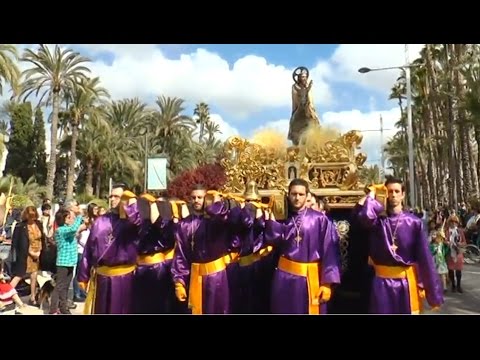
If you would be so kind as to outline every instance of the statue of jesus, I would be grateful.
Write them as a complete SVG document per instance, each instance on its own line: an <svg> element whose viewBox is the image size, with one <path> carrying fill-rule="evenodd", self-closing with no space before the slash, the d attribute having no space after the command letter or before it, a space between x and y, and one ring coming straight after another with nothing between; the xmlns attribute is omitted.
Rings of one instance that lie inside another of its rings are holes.
<svg viewBox="0 0 480 360"><path fill-rule="evenodd" d="M292 86L292 112L289 127L288 139L292 141L293 145L298 146L299 144L301 135L311 124L316 125L320 125L319 118L314 107L312 90L312 80L309 80L309 70L305 67L298 67L293 73L294 84Z"/></svg>

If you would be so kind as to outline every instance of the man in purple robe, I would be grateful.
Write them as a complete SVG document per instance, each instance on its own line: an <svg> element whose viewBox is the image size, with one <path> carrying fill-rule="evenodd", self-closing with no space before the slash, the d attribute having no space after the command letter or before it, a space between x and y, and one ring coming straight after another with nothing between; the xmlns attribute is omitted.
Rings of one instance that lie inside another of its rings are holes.
<svg viewBox="0 0 480 360"><path fill-rule="evenodd" d="M129 314L133 312L132 305L134 272L136 268L137 254L137 245L141 220L135 203L134 196L131 192L124 191L127 187L123 184L113 185L110 196L111 208L110 212L97 218L91 229L79 267L78 279L80 286L88 291L84 313L89 314Z"/></svg>
<svg viewBox="0 0 480 360"><path fill-rule="evenodd" d="M189 216L181 220L174 229L175 244L174 257L171 269L175 286L176 297L183 302L188 300L188 305L193 314L225 314L230 313L229 287L226 267L232 262L232 254L230 254L231 240L228 218L229 208L226 202L220 200L218 196L214 197L215 202L208 206L203 206L207 192L204 186L198 185L191 191L191 199L193 211Z"/></svg>
<svg viewBox="0 0 480 360"><path fill-rule="evenodd" d="M308 183L302 179L293 179L289 185L288 198L291 209L288 217L284 223L280 223L271 218L271 213L265 212L266 222L265 239L266 243L277 247L280 257L273 279L271 298L271 312L277 314L326 314L326 304L331 298L331 285L340 283L340 263L338 235L333 223L322 213L306 207L307 194L309 190Z"/></svg>
<svg viewBox="0 0 480 360"><path fill-rule="evenodd" d="M172 211L167 208L173 206L166 200L157 203L155 198L150 195L141 195L149 201L144 217L145 218L141 226L140 237L138 248L137 267L135 274L134 285L134 313L139 314L160 314L173 313L176 301L173 283L170 270L173 257L174 240L173 235L173 226Z"/></svg>
<svg viewBox="0 0 480 360"><path fill-rule="evenodd" d="M370 312L378 314L417 314L421 312L424 295L429 305L436 309L443 304L443 288L435 269L433 258L429 250L421 219L403 209L402 203L405 196L405 186L400 179L389 178L385 183L387 195L387 209L385 213L383 204L375 199L375 189L359 201L361 207L358 212L359 221L370 231L369 238L369 247L370 263L374 266L375 274L371 287Z"/></svg>

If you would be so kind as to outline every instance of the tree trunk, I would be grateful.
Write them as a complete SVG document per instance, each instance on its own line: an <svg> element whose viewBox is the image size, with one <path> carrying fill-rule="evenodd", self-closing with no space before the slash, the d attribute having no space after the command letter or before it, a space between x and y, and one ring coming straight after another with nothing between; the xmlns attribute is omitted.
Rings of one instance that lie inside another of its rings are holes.
<svg viewBox="0 0 480 360"><path fill-rule="evenodd" d="M100 198L101 186L101 174L100 167L101 166L97 167L96 180L96 185L95 183L96 189L96 197L99 198Z"/></svg>
<svg viewBox="0 0 480 360"><path fill-rule="evenodd" d="M73 199L74 181L75 170L77 158L76 157L76 147L79 134L78 121L75 119L72 125L71 148L70 153L71 151L70 158L69 167L67 175L67 180L66 199Z"/></svg>
<svg viewBox="0 0 480 360"><path fill-rule="evenodd" d="M457 208L458 198L457 184L459 179L458 172L456 165L457 164L455 154L455 133L453 123L454 125L454 113L452 95L452 82L453 78L452 75L453 71L449 53L450 53L449 44L444 44L445 56L445 62L447 65L447 105L448 113L447 126L449 137L448 135L449 159L449 168L450 190L450 204Z"/></svg>
<svg viewBox="0 0 480 360"><path fill-rule="evenodd" d="M60 96L59 92L53 92L52 116L51 127L50 154L49 161L47 166L46 189L46 197L51 200L53 200L54 186L55 175L56 169L57 145L58 117L60 105Z"/></svg>
<svg viewBox="0 0 480 360"><path fill-rule="evenodd" d="M475 140L477 144L477 170L477 176L480 183L480 124L475 124L474 131Z"/></svg>
<svg viewBox="0 0 480 360"><path fill-rule="evenodd" d="M427 174L425 170L425 164L422 157L418 157L419 161L418 160L420 176L417 176L417 178L420 177L420 181L417 183L421 186L416 186L417 190L416 197L417 201L416 202L417 206L421 211L424 207L424 201L423 194L424 196L424 191L428 193L429 191L428 181L427 178Z"/></svg>
<svg viewBox="0 0 480 360"><path fill-rule="evenodd" d="M468 146L469 161L470 167L470 174L472 181L472 189L473 187L472 194L468 197L473 197L477 198L479 193L479 188L476 165L477 165L475 160L471 134L472 134L472 130L469 130L467 147Z"/></svg>
<svg viewBox="0 0 480 360"><path fill-rule="evenodd" d="M461 197L462 201L465 201L467 197L471 195L473 191L470 165L469 146L469 124L467 124L465 111L462 107L456 106L456 110L459 134L460 156L462 167L462 171L463 175L460 187L462 196ZM464 46L461 44L452 45L454 52L453 62L455 66L453 72L455 88L455 93L457 99L465 99L465 94L463 81L463 77L459 69L461 65L464 50Z"/></svg>
<svg viewBox="0 0 480 360"><path fill-rule="evenodd" d="M94 161L89 158L86 162L86 180L85 191L87 196L93 196L93 162Z"/></svg>

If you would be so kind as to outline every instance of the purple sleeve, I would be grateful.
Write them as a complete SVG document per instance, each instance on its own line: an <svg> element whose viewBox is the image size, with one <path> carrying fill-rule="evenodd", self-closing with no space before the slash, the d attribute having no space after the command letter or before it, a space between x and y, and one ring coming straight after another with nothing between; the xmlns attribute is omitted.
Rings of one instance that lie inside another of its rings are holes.
<svg viewBox="0 0 480 360"><path fill-rule="evenodd" d="M190 273L190 263L187 256L188 248L187 237L182 227L182 222L175 225L173 231L175 242L174 255L171 270L172 275L174 283L181 283L186 287Z"/></svg>
<svg viewBox="0 0 480 360"><path fill-rule="evenodd" d="M416 231L416 260L419 279L423 284L423 288L425 289L426 299L430 306L438 306L444 304L443 290L443 286L436 270L433 257L431 254L426 237L426 233L423 228L423 222L419 220Z"/></svg>
<svg viewBox="0 0 480 360"><path fill-rule="evenodd" d="M360 224L365 227L371 227L377 222L378 216L384 209L383 205L375 199L373 199L368 195L365 200L364 205L359 207L356 211Z"/></svg>
<svg viewBox="0 0 480 360"><path fill-rule="evenodd" d="M285 225L280 223L275 220L265 220L265 228L264 239L266 244L269 245L274 245L280 242L285 241Z"/></svg>
<svg viewBox="0 0 480 360"><path fill-rule="evenodd" d="M90 273L93 266L95 250L98 239L98 233L100 226L100 220L95 221L90 229L90 233L87 240L85 245L83 254L78 266L79 266L78 275L78 282L88 282L90 278Z"/></svg>
<svg viewBox="0 0 480 360"><path fill-rule="evenodd" d="M130 205L124 205L125 212L127 216L128 222L134 225L140 226L142 224L142 220L138 206L137 202L134 203Z"/></svg>
<svg viewBox="0 0 480 360"><path fill-rule="evenodd" d="M340 270L341 264L340 257L339 236L335 225L326 215L320 219L321 227L320 239L324 242L321 250L322 254L322 263L321 284L336 284L340 283Z"/></svg>
<svg viewBox="0 0 480 360"><path fill-rule="evenodd" d="M205 210L206 214L216 220L221 220L225 221L228 219L229 209L229 208L226 201L217 201L206 207Z"/></svg>
<svg viewBox="0 0 480 360"><path fill-rule="evenodd" d="M160 216L152 225L155 229L160 230L165 230L165 228L169 225L172 220L168 219L162 219Z"/></svg>
<svg viewBox="0 0 480 360"><path fill-rule="evenodd" d="M252 213L251 209L247 206L245 206L240 212L240 222L241 226L247 229L251 229L253 225L255 220L254 216Z"/></svg>
<svg viewBox="0 0 480 360"><path fill-rule="evenodd" d="M257 218L255 218L254 223L254 228L260 230L265 229L266 225L266 221L264 216L262 215L261 217Z"/></svg>

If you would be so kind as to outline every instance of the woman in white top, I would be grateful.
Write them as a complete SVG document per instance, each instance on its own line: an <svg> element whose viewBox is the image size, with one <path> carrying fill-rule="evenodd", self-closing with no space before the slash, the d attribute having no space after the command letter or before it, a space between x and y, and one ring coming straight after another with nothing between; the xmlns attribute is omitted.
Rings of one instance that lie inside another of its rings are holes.
<svg viewBox="0 0 480 360"><path fill-rule="evenodd" d="M90 203L87 208L87 218L85 222L88 228L84 230L77 234L77 242L78 260L77 265L75 271L75 276L73 280L74 297L73 300L75 302L84 302L86 297L85 291L80 288L78 284L77 278L78 274L78 263L80 263L84 250L87 241L90 233L90 229L97 216L98 212L98 206L94 203Z"/></svg>

